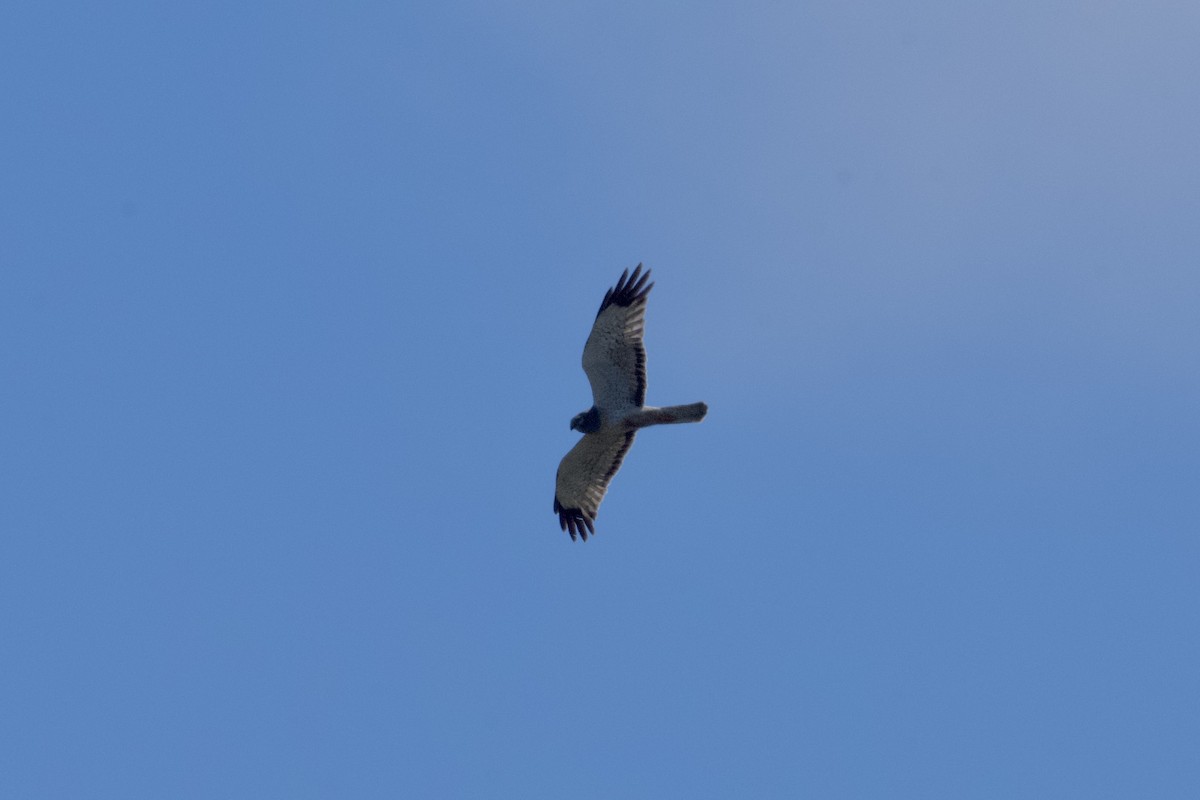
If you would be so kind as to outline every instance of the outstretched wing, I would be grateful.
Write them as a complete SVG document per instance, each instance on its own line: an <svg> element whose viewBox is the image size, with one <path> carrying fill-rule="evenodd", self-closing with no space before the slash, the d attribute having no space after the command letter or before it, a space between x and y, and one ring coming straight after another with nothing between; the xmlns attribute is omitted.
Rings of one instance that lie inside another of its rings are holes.
<svg viewBox="0 0 1200 800"><path fill-rule="evenodd" d="M640 263L631 276L626 269L617 284L606 293L583 351L582 364L590 382L595 406L602 409L613 409L644 405L646 389L646 358L643 344L644 318L647 296L654 284L649 282L650 270L643 272Z"/></svg>
<svg viewBox="0 0 1200 800"><path fill-rule="evenodd" d="M584 435L562 460L557 471L555 496L553 510L560 516L560 528L569 532L573 541L578 534L586 541L589 534L594 534L593 523L609 483L618 470L635 437L635 431L618 430L601 430L600 432Z"/></svg>

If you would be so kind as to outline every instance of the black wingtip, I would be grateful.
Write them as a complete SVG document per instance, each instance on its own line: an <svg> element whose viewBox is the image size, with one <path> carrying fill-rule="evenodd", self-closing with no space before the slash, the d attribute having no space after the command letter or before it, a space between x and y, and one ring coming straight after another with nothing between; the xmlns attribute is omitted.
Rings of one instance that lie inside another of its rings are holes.
<svg viewBox="0 0 1200 800"><path fill-rule="evenodd" d="M625 269L616 284L607 291L598 311L597 316L611 305L625 307L644 301L655 283L648 282L652 270L646 269L643 273L643 265L639 263L631 274Z"/></svg>
<svg viewBox="0 0 1200 800"><path fill-rule="evenodd" d="M586 542L589 536L595 533L593 522L580 508L564 508L555 495L553 511L559 516L561 530L568 532L573 542L579 538Z"/></svg>

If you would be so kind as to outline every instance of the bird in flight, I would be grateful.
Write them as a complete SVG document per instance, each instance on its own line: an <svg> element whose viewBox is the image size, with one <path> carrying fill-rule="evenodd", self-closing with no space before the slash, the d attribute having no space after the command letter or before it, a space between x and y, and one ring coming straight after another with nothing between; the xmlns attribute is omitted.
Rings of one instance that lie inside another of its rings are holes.
<svg viewBox="0 0 1200 800"><path fill-rule="evenodd" d="M650 270L643 272L640 263L631 275L625 269L616 285L608 290L601 304L583 351L582 364L591 386L594 402L590 409L571 419L570 428L585 434L562 460L557 471L553 512L559 515L560 527L574 539L595 533L594 521L608 486L632 444L638 429L654 425L702 421L708 411L704 402L658 408L644 405L646 390L646 357L643 341L646 299L654 283L648 282Z"/></svg>

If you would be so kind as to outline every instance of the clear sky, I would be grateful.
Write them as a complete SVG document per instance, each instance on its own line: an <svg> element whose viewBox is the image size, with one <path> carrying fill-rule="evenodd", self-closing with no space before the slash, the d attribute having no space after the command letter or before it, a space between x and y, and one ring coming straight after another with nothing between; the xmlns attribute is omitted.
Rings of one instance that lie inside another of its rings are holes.
<svg viewBox="0 0 1200 800"><path fill-rule="evenodd" d="M15 3L0 12L0 793L2 798L831 798L1200 797L1200 9L1188 2L836 3ZM644 431L610 489L591 542L571 543L551 512L555 467L576 439L567 422L591 403L579 353L604 290L640 260L655 271L647 318L650 403L709 403L703 424Z"/></svg>

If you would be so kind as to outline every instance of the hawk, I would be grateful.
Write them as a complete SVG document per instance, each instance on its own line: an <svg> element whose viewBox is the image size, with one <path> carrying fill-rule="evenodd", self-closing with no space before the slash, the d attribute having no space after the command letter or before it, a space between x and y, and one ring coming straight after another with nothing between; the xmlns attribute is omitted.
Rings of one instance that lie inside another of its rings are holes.
<svg viewBox="0 0 1200 800"><path fill-rule="evenodd" d="M638 264L631 276L626 268L616 284L605 294L583 351L582 364L591 386L594 402L590 409L575 416L570 423L570 428L585 434L562 460L557 471L553 512L559 515L560 527L574 539L595 533L594 521L607 488L632 444L638 429L654 425L702 421L708 410L704 402L658 408L644 405L646 390L646 357L643 343L644 319L647 296L654 284L648 281L651 272Z"/></svg>

